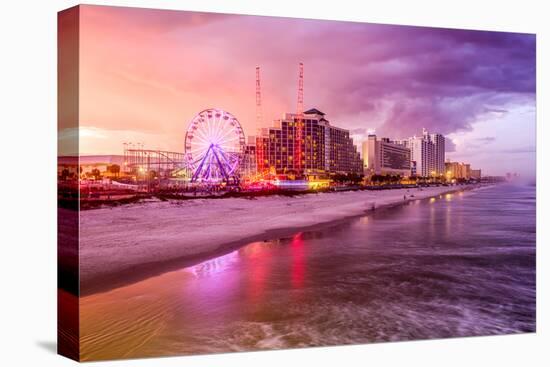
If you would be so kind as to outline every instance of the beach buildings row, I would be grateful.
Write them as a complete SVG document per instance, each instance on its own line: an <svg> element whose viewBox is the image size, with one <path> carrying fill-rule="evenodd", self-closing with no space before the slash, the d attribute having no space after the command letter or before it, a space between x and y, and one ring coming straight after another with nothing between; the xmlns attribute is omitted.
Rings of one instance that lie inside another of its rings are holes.
<svg viewBox="0 0 550 367"><path fill-rule="evenodd" d="M445 163L446 175L446 179L461 179L470 180L468 179L481 180L481 169L472 169L470 164L461 162L454 162L448 161Z"/></svg>
<svg viewBox="0 0 550 367"><path fill-rule="evenodd" d="M335 174L355 174L359 175L363 173L363 163L357 148L354 144L349 131L332 125L326 118L323 112L314 108L304 112L302 118L295 114L288 113L281 119L275 121L274 126L261 129L258 135L247 145L243 168L247 173L255 169L259 172L268 172L276 174L292 174L310 176L323 176ZM296 136L299 120L303 126L301 143L297 144Z"/></svg>
<svg viewBox="0 0 550 367"><path fill-rule="evenodd" d="M364 165L364 171L366 175L399 175L403 177L413 176L428 177L442 177L445 173L445 138L442 134L434 133L430 133L424 128L421 135L393 141L388 138L383 138L379 139L376 135L369 135L362 145L362 154Z"/></svg>
<svg viewBox="0 0 550 367"><path fill-rule="evenodd" d="M286 174L299 176L327 178L334 174L379 175L388 175L406 177L414 176L432 178L459 179L481 179L481 170L472 169L468 163L445 161L445 138L442 134L430 133L424 128L421 135L397 140L386 138L380 138L371 133L362 144L360 153L354 144L349 131L332 125L323 112L314 108L304 112L300 117L296 114L288 113L282 118L275 121L272 127L261 129L258 135L248 137L240 166L240 177L253 177L258 173ZM135 151L125 148L123 156L105 156L81 157L79 162L81 174L99 171L102 176L117 176L121 173L128 173L128 164L134 161L127 153ZM138 150L138 157L144 156L139 166L154 170L156 175L171 167L165 167L167 163L155 157L178 153ZM296 133L299 120L303 126L301 144L297 145ZM301 162L296 161L297 156L301 156ZM119 166L117 171L111 169Z"/></svg>
<svg viewBox="0 0 550 367"><path fill-rule="evenodd" d="M284 118L275 121L273 127L261 129L257 136L249 137L241 167L241 174L246 177L257 172L269 172L275 174L295 174L309 176L319 176L334 174L362 174L366 176L379 175L398 175L402 177L415 176L433 178L444 178L448 176L445 154L445 137L438 133L430 133L424 128L421 135L395 140L387 138L379 138L375 135L371 135L362 143L361 152L358 152L348 130L331 125L323 112L314 108L304 112L302 120L303 126L302 146L296 146L296 131L298 124L298 115L289 113L285 114ZM480 171L470 170L459 173L452 167L452 178L474 177L481 175ZM301 162L296 161L298 148L301 156Z"/></svg>

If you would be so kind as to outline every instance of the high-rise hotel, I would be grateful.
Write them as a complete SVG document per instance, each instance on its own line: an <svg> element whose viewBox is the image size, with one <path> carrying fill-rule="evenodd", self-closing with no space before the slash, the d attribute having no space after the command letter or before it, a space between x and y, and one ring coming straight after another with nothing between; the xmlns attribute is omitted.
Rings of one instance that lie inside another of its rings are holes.
<svg viewBox="0 0 550 367"><path fill-rule="evenodd" d="M262 129L256 139L256 154L258 171L269 171L279 174L294 173L315 176L330 174L362 173L362 161L348 130L332 126L326 118L324 113L316 109L311 109L305 112L302 120L303 130L301 149L301 162L295 162L296 157L294 151L296 147L295 140L298 119L296 114L287 113L283 119L275 120L274 127Z"/></svg>
<svg viewBox="0 0 550 367"><path fill-rule="evenodd" d="M400 144L395 143L386 138L379 139L373 134L368 136L367 140L362 143L362 155L364 166L364 171L367 176L378 175L398 175L403 177L407 177L411 175L411 164L410 157L411 153L410 149Z"/></svg>
<svg viewBox="0 0 550 367"><path fill-rule="evenodd" d="M412 174L417 176L426 177L442 177L445 173L445 138L443 135L435 133L430 134L426 129L423 129L421 136L415 136L396 141L396 143L401 145L410 149L410 157Z"/></svg>

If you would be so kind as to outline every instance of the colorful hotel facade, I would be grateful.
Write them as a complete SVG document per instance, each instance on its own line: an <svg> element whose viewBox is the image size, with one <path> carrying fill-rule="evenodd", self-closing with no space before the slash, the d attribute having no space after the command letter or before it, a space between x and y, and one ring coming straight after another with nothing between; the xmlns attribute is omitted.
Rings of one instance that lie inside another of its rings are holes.
<svg viewBox="0 0 550 367"><path fill-rule="evenodd" d="M363 173L363 163L348 130L332 126L326 118L324 113L316 109L311 109L304 112L302 121L303 127L303 135L301 147L301 162L296 162L295 151L296 147L295 140L298 118L296 114L287 113L283 119L276 120L273 127L262 129L256 139L256 150L257 168L259 172L269 172L277 174L295 174L309 176L324 176L335 174Z"/></svg>

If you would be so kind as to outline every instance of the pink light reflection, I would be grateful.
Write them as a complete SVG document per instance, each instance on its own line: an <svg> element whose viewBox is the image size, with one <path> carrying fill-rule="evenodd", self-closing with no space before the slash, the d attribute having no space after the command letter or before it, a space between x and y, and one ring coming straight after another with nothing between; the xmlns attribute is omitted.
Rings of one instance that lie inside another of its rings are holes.
<svg viewBox="0 0 550 367"><path fill-rule="evenodd" d="M293 239L291 243L291 254L292 258L291 265L291 284L294 289L302 288L304 283L305 271L305 263L304 246L304 242L302 237L303 233L300 232L293 236Z"/></svg>
<svg viewBox="0 0 550 367"><path fill-rule="evenodd" d="M213 259L208 260L193 266L187 269L197 278L212 277L217 276L222 273L228 270L230 266L239 260L237 250L227 254Z"/></svg>
<svg viewBox="0 0 550 367"><path fill-rule="evenodd" d="M257 242L246 247L243 252L246 254L248 261L250 261L250 269L247 281L247 294L250 304L257 305L261 303L264 299L267 277L269 276L271 265L271 255L269 251L264 251L265 244L261 242Z"/></svg>

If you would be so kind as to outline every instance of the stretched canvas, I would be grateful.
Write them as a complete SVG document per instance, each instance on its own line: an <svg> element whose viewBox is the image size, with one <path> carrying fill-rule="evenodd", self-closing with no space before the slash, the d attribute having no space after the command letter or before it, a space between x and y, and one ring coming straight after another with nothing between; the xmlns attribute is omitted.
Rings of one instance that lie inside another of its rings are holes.
<svg viewBox="0 0 550 367"><path fill-rule="evenodd" d="M536 35L353 22L82 5L58 13L58 353L82 361L280 349L534 332L536 327L535 264L535 146L536 104L535 65Z"/></svg>

